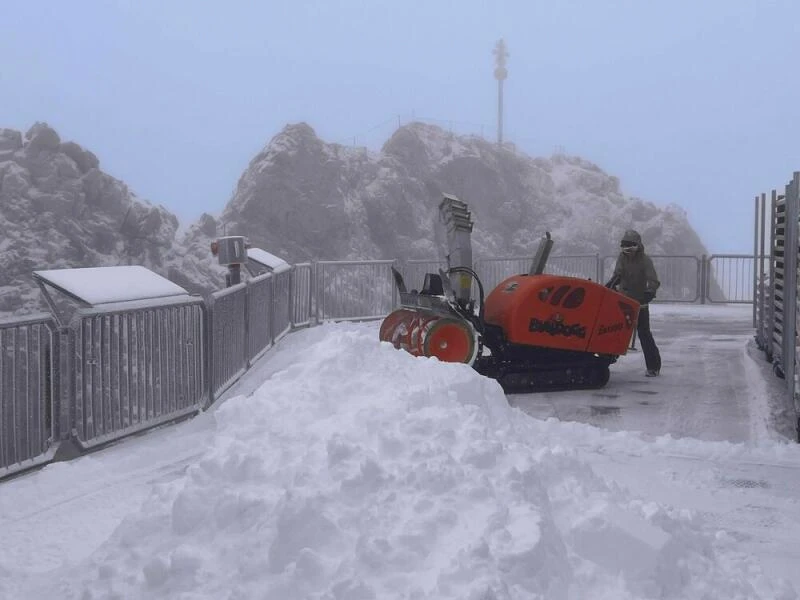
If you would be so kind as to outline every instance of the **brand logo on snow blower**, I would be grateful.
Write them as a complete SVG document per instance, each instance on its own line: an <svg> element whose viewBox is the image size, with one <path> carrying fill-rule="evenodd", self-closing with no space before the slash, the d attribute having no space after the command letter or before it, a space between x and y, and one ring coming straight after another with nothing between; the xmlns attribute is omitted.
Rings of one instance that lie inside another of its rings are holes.
<svg viewBox="0 0 800 600"><path fill-rule="evenodd" d="M572 337L585 338L586 332L586 327L579 324L568 325L561 320L552 317L544 322L536 318L532 318L529 324L529 331L533 333L546 333L552 336L560 335L566 337Z"/></svg>
<svg viewBox="0 0 800 600"><path fill-rule="evenodd" d="M510 283L503 289L503 292L512 292L516 290L518 288L519 284L519 283L515 281Z"/></svg>
<svg viewBox="0 0 800 600"><path fill-rule="evenodd" d="M620 323L616 323L609 325L601 325L598 330L598 335L603 335L612 333L620 331L624 329L625 324L621 322Z"/></svg>

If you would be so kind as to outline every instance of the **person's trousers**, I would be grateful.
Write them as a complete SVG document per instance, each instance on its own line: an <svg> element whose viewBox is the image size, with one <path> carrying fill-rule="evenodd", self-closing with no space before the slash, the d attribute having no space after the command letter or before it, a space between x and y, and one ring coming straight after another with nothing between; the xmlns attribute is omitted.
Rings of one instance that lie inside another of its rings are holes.
<svg viewBox="0 0 800 600"><path fill-rule="evenodd" d="M660 353L653 337L650 327L650 323L649 306L643 304L640 308L637 325L637 332L645 359L646 367L649 370L661 371L661 360Z"/></svg>

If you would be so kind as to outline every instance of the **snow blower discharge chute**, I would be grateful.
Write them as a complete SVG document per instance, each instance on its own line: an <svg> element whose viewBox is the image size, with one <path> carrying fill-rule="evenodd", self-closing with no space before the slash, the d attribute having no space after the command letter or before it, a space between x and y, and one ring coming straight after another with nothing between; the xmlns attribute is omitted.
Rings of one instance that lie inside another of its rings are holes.
<svg viewBox="0 0 800 600"><path fill-rule="evenodd" d="M553 242L549 233L543 237L528 273L511 276L501 282L486 297L480 280L472 267L471 235L473 223L467 204L446 193L439 207L440 216L447 229L448 270L425 274L422 290L407 290L402 275L393 267L392 272L399 291L401 307L389 314L381 324L379 338L416 356L436 357L443 361L469 364L482 374L498 380L506 392L530 392L604 387L609 378L609 365L626 353L638 317L639 303L592 280L543 273ZM473 284L477 291L477 298L473 298Z"/></svg>

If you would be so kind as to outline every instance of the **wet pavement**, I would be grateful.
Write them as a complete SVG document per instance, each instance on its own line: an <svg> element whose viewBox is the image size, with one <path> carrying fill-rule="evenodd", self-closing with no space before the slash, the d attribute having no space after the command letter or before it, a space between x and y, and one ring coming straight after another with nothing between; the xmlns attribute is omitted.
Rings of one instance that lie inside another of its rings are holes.
<svg viewBox="0 0 800 600"><path fill-rule="evenodd" d="M702 305L656 304L651 307L651 327L662 356L661 377L645 378L644 356L636 349L611 366L611 377L608 385L600 390L509 395L509 402L534 417L586 423L614 431L639 431L652 436L670 434L674 437L689 437L709 441L751 442L766 435L770 426L784 435L793 435L793 426L783 381L773 375L771 369L753 343L752 308L747 305Z"/></svg>

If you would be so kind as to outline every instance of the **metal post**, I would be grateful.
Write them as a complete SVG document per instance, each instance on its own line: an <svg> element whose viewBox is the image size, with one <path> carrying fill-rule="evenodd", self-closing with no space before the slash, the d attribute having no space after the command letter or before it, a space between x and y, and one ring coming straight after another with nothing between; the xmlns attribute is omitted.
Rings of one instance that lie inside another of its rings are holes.
<svg viewBox="0 0 800 600"><path fill-rule="evenodd" d="M708 292L709 269L707 256L703 254L700 260L700 277L699 288L701 304L705 304Z"/></svg>
<svg viewBox="0 0 800 600"><path fill-rule="evenodd" d="M504 40L500 39L497 43L493 52L495 56L495 65L494 76L498 83L498 137L497 141L498 145L502 145L503 141L503 81L507 78L508 72L506 68L506 62L509 55L506 49Z"/></svg>
<svg viewBox="0 0 800 600"><path fill-rule="evenodd" d="M776 237L777 215L777 191L773 189L771 192L771 206L770 235L770 263L769 267L770 271L770 299L768 345L768 358L771 363L773 356L773 342L775 327L775 306L776 296L775 292L776 282L775 274L776 260Z"/></svg>
<svg viewBox="0 0 800 600"><path fill-rule="evenodd" d="M503 81L498 79L498 145L502 145L503 141Z"/></svg>
<svg viewBox="0 0 800 600"><path fill-rule="evenodd" d="M249 280L245 281L244 298L244 333L245 355L245 368L248 369L251 367L250 352L250 340L249 336L250 326L250 315L249 311L250 299L250 291L251 285Z"/></svg>
<svg viewBox="0 0 800 600"><path fill-rule="evenodd" d="M315 262L313 265L312 279L314 280L314 292L313 296L315 300L315 316L316 324L321 323L320 316L322 299L320 291L324 286L320 284L319 279L324 276L324 263L320 269L320 264Z"/></svg>
<svg viewBox="0 0 800 600"><path fill-rule="evenodd" d="M215 402L214 389L215 374L214 369L214 352L213 345L214 333L213 326L214 322L213 311L214 302L213 297L209 300L204 301L202 311L205 317L206 329L206 334L203 338L202 342L205 350L205 367L207 375L206 378L208 398L207 404L204 408L208 408Z"/></svg>
<svg viewBox="0 0 800 600"><path fill-rule="evenodd" d="M599 253L595 254L596 266L595 273L596 271L596 277L595 281L600 284L604 284L603 271L603 262Z"/></svg>
<svg viewBox="0 0 800 600"><path fill-rule="evenodd" d="M276 303L275 294L275 274L270 274L270 297L269 316L268 316L270 331L271 345L274 345L276 336L275 333L275 307Z"/></svg>
<svg viewBox="0 0 800 600"><path fill-rule="evenodd" d="M754 262L753 277L753 298L752 317L753 327L756 328L757 324L757 307L756 296L758 288L758 270L755 268L758 260L759 234L759 197L755 196L755 203L754 226L754 245L753 258Z"/></svg>
<svg viewBox="0 0 800 600"><path fill-rule="evenodd" d="M761 288L759 296L760 332L763 333L764 329L764 323L765 315L764 315L766 291L765 286L765 241L767 228L765 219L766 217L765 211L766 205L766 194L762 192L760 200L760 244L758 276L761 283Z"/></svg>
<svg viewBox="0 0 800 600"><path fill-rule="evenodd" d="M796 172L792 181L786 186L785 207L785 216L786 238L784 253L784 317L783 342L784 370L790 391L794 396L794 384L796 347L797 289L798 237L798 216L800 200L798 196L797 184L800 177L800 172Z"/></svg>
<svg viewBox="0 0 800 600"><path fill-rule="evenodd" d="M292 265L289 277L289 293L288 306L289 315L288 313L290 328L295 329L294 307L296 288L296 266Z"/></svg>
<svg viewBox="0 0 800 600"><path fill-rule="evenodd" d="M791 334L788 338L787 343L791 350L791 364L790 369L787 373L790 384L790 388L795 409L800 408L800 399L798 395L797 358L797 324L798 308L797 303L798 295L798 256L800 248L798 241L798 233L800 214L800 171L794 171L791 183L787 186L786 193L787 204L791 200L792 211L791 216L791 228L793 232L791 251L792 261L791 266L792 270L791 293ZM800 442L800 416L797 422L797 441Z"/></svg>

